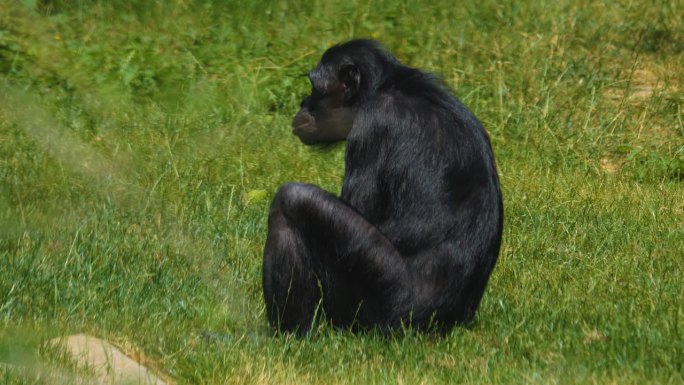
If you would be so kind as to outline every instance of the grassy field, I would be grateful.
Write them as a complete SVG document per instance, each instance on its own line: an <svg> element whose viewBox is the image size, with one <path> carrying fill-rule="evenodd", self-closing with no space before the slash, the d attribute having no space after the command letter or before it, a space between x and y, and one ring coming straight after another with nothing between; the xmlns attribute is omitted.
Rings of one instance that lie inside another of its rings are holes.
<svg viewBox="0 0 684 385"><path fill-rule="evenodd" d="M144 362L185 384L536 384L680 384L684 382L684 111L684 4L680 1L572 1L503 3L495 0L429 1L409 6L400 1L289 2L209 1L0 1L0 360L42 370L57 366L68 375L75 371L41 342L62 334L84 332L107 338L143 356ZM304 75L329 45L354 37L378 38L405 63L437 73L480 118L490 134L500 171L506 213L503 249L474 325L456 329L443 339L412 333L402 337L357 335L323 326L310 338L272 337L267 328L261 289L261 260L269 203L279 185L289 181L306 181L339 193L343 173L344 145L323 151L304 147L290 132L289 123L309 85ZM0 383L37 384L50 382L41 376L4 369L0 364ZM202 331L226 334L221 341L204 341Z"/></svg>

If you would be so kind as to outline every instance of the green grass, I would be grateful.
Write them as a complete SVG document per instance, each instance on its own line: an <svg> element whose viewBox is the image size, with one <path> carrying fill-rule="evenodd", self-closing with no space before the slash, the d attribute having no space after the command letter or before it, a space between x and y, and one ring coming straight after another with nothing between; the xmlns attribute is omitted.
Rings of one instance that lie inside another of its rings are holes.
<svg viewBox="0 0 684 385"><path fill-rule="evenodd" d="M684 382L684 33L682 2L610 1L505 2L486 0L405 5L398 1L287 2L210 1L0 1L0 362L18 362L33 368L60 367L69 374L74 371L41 344L45 339L66 333L87 332L123 344L135 344L151 364L185 384L421 384L446 383L631 384ZM379 39L404 62L437 73L479 117L490 133L501 177L506 213L503 248L474 325L441 338L412 334L396 338L352 334L323 326L309 339L269 336L261 295L260 270L268 207L277 187L288 181L306 181L338 193L343 173L344 146L321 152L305 148L290 132L289 123L309 85L304 75L328 46L356 36ZM44 377L0 368L0 383L49 383ZM228 334L232 339L211 344L200 338L202 330Z"/></svg>

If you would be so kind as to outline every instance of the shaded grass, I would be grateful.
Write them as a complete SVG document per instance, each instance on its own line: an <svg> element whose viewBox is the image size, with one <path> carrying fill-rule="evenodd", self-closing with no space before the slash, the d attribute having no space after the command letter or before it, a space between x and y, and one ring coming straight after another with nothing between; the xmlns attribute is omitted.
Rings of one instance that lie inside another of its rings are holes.
<svg viewBox="0 0 684 385"><path fill-rule="evenodd" d="M684 125L684 68L682 8L678 2L647 3L575 2L501 4L490 1L409 6L397 2L285 3L117 2L2 1L0 16L0 276L1 362L28 350L31 364L48 365L51 355L36 348L43 339L66 332L89 332L120 343L137 343L153 364L185 383L607 383L682 383L684 310L681 260L684 247ZM279 184L302 180L338 192L343 171L343 146L321 151L304 148L289 132L289 122L308 86L304 75L325 48L335 42L365 35L380 39L404 62L439 73L488 128L497 157L506 207L505 237L500 259L473 327L455 329L446 339L414 334L388 339L371 334L359 336L321 326L317 336L302 340L268 335L261 296L260 268L268 205ZM0 369L7 383L43 383L45 381ZM200 335L206 330L229 334L230 340L207 343Z"/></svg>

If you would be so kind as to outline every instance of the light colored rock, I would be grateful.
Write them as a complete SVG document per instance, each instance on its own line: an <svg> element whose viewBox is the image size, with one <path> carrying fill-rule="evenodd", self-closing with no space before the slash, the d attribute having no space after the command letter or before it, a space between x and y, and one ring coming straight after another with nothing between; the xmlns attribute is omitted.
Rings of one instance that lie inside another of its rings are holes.
<svg viewBox="0 0 684 385"><path fill-rule="evenodd" d="M78 365L86 367L93 371L99 384L134 385L167 385L167 383L146 368L127 356L118 348L104 340L84 334L77 334L69 336L57 338L50 341L51 344L63 347L68 354L75 360Z"/></svg>

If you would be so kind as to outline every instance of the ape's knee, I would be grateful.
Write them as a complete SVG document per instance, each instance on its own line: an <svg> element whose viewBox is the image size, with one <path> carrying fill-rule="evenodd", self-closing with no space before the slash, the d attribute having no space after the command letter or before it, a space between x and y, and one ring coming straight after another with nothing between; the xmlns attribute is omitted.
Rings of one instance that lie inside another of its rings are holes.
<svg viewBox="0 0 684 385"><path fill-rule="evenodd" d="M305 184L301 183L288 183L281 186L278 190L276 194L276 199L280 200L289 201L296 199L300 196L304 194L309 186Z"/></svg>
<svg viewBox="0 0 684 385"><path fill-rule="evenodd" d="M291 209L295 209L303 203L311 199L312 195L314 195L316 188L311 185L300 183L287 183L279 188L273 200L273 207L277 208L281 211Z"/></svg>

